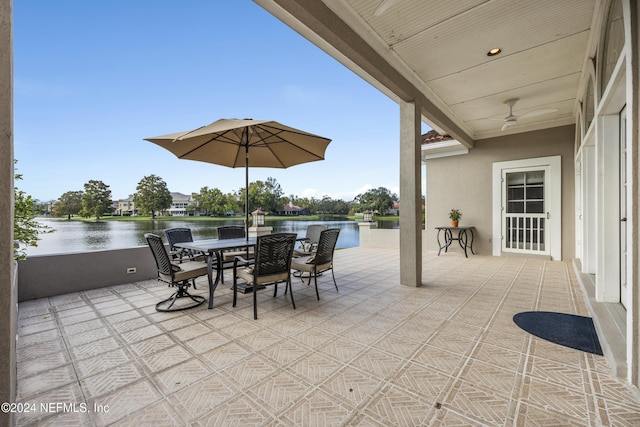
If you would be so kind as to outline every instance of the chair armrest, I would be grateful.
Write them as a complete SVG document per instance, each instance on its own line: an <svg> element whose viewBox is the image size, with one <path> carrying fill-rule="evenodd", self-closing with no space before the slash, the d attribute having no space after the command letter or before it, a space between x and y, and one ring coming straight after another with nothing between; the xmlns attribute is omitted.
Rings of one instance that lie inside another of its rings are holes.
<svg viewBox="0 0 640 427"><path fill-rule="evenodd" d="M255 264L255 261L246 259L241 256L237 255L239 256L235 256L233 263L233 279L235 284L236 282L238 272L238 268L247 268L251 265Z"/></svg>
<svg viewBox="0 0 640 427"><path fill-rule="evenodd" d="M233 267L235 271L239 264L241 267L245 267L254 263L256 261L252 260L248 260L238 255L239 256L235 256L234 261Z"/></svg>
<svg viewBox="0 0 640 427"><path fill-rule="evenodd" d="M205 252L192 250L190 249L180 248L169 252L170 257L174 260L180 263L186 261L190 261L195 260L202 257L206 259L207 254Z"/></svg>
<svg viewBox="0 0 640 427"><path fill-rule="evenodd" d="M169 256L174 259L181 258L184 254L185 250L183 249L175 249L173 250L169 250L168 253Z"/></svg>

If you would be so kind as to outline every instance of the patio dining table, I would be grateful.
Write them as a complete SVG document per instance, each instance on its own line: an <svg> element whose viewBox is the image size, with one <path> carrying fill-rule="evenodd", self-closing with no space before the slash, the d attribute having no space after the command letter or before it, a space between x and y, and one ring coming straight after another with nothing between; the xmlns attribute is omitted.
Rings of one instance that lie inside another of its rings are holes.
<svg viewBox="0 0 640 427"><path fill-rule="evenodd" d="M211 239L199 240L188 242L175 243L175 247L186 249L202 253L206 255L208 273L209 289L209 298L208 309L213 308L213 304L214 292L217 286L220 281L223 270L222 251L242 248L246 248L247 252L251 248L256 246L256 237L248 239L244 238L226 239ZM216 273L215 281L212 276L214 268L213 263L214 257L216 261L215 269Z"/></svg>

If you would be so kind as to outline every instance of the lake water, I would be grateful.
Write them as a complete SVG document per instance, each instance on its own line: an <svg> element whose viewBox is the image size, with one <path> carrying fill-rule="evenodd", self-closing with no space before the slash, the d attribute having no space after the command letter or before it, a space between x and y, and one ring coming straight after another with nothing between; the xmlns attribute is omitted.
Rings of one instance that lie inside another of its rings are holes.
<svg viewBox="0 0 640 427"><path fill-rule="evenodd" d="M26 255L39 255L60 253L83 252L108 249L119 249L146 245L144 233L152 233L160 235L165 241L164 230L177 227L184 227L191 228L194 240L217 238L217 227L224 225L242 225L242 220L214 221L149 220L145 221L106 221L96 222L72 221L44 218L39 218L38 222L57 230L52 233L42 234L37 247L29 247ZM321 223L333 228L341 229L336 248L346 248L359 246L359 229L356 221L326 221L281 220L277 221L267 221L267 225L273 227L273 232L296 232L300 238L305 236L307 225ZM399 221L378 221L378 228L397 228Z"/></svg>

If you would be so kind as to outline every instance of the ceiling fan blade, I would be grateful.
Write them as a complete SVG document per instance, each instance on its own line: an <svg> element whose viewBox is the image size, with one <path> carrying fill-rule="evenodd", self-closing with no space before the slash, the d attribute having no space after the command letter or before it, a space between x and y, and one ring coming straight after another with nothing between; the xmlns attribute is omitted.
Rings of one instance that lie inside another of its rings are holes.
<svg viewBox="0 0 640 427"><path fill-rule="evenodd" d="M557 111L557 109L538 109L540 110L535 110L524 114L518 117L520 119L534 117L552 113Z"/></svg>
<svg viewBox="0 0 640 427"><path fill-rule="evenodd" d="M501 131L503 131L508 128L512 126L512 125L509 124L509 122L505 122L501 129Z"/></svg>

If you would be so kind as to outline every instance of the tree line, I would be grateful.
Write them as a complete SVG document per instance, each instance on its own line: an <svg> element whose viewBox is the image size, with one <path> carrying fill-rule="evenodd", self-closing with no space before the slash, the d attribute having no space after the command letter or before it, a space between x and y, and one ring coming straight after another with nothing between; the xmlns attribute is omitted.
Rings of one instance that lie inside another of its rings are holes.
<svg viewBox="0 0 640 427"><path fill-rule="evenodd" d="M350 202L325 196L320 199L285 195L280 185L275 179L270 177L265 181L256 181L249 184L248 194L250 210L260 207L263 211L274 214L282 211L285 204L289 203L309 210L311 214L332 214L347 215L368 210L383 214L398 200L398 196L386 188L380 187L358 195ZM101 181L91 180L84 184L84 191L66 191L54 205L51 212L53 216L71 218L72 216L93 217L99 218L112 212L112 195L108 185ZM227 214L244 212L245 188L229 193L224 193L217 188L205 186L191 196L196 203L187 207L188 214L222 216ZM157 175L150 175L142 178L136 188L133 200L139 215L155 217L156 213L165 211L172 206L172 196L165 181Z"/></svg>

